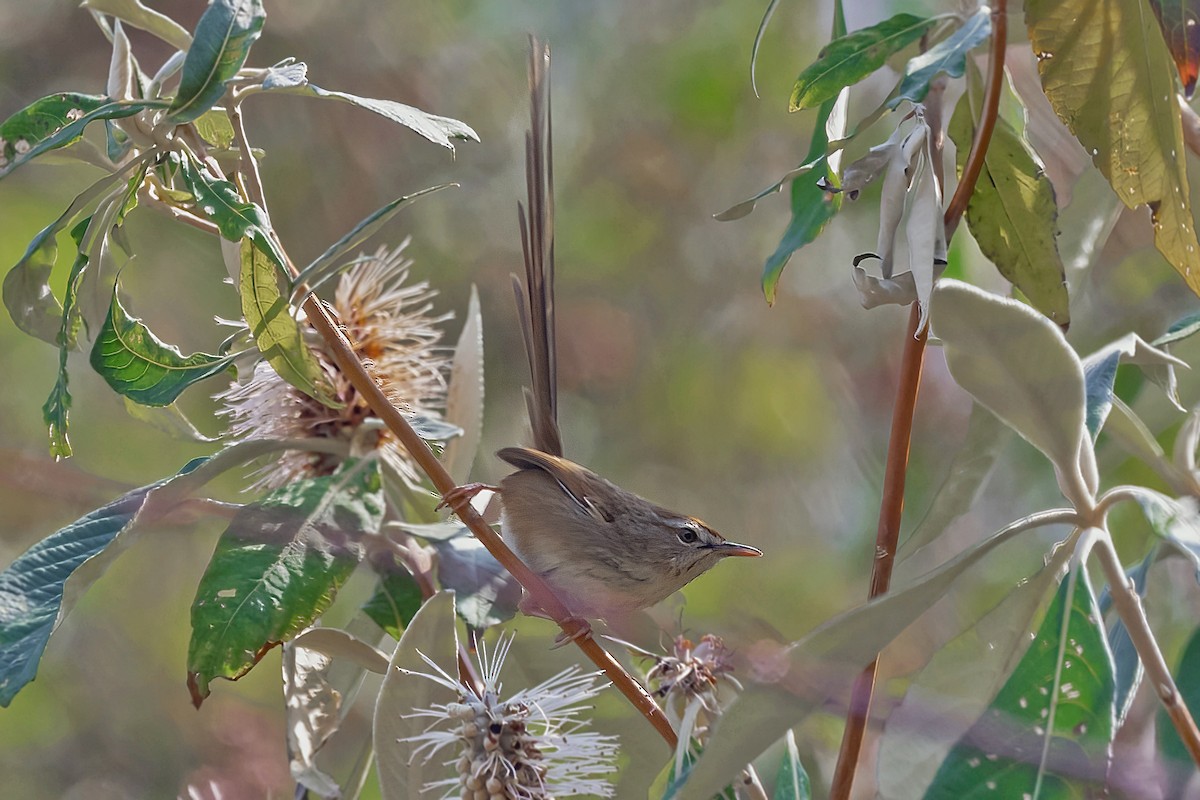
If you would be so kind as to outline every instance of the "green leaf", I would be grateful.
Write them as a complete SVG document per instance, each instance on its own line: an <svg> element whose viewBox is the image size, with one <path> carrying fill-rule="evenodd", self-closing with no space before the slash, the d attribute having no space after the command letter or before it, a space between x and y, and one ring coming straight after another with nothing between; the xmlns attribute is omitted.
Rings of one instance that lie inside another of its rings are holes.
<svg viewBox="0 0 1200 800"><path fill-rule="evenodd" d="M1146 488L1133 486L1127 488L1138 505L1152 532L1160 538L1174 545L1178 552L1191 560L1198 581L1200 581L1200 516L1194 498L1175 499Z"/></svg>
<svg viewBox="0 0 1200 800"><path fill-rule="evenodd" d="M311 624L329 605L362 556L358 540L364 533L377 531L382 522L384 506L378 462L347 462L334 475L303 479L273 491L261 500L240 509L223 535L200 582L192 608L192 633L188 658L188 684L197 707L208 696L212 679L219 677L236 680L250 670L269 649L289 639Z"/></svg>
<svg viewBox="0 0 1200 800"><path fill-rule="evenodd" d="M933 780L949 750L986 711L1020 661L1030 641L1030 636L1061 581L1062 569L1070 559L1071 549L1063 547L1034 575L1011 585L994 607L975 620L943 646L924 645L936 651L906 689L901 704L889 713L880 743L878 759L879 800L909 800L922 794ZM950 595L942 600L945 606L960 605L961 598ZM970 600L985 609L991 603L975 595Z"/></svg>
<svg viewBox="0 0 1200 800"><path fill-rule="evenodd" d="M1200 11L1195 0L1150 0L1149 3L1155 14L1168 49L1179 73L1187 99L1191 99L1200 71Z"/></svg>
<svg viewBox="0 0 1200 800"><path fill-rule="evenodd" d="M43 420L49 430L50 452L56 459L71 457L72 451L68 436L68 414L71 403L68 382L67 360L69 351L74 348L80 321L76 306L80 282L89 260L84 244L84 239L95 215L82 219L69 233L76 245L77 255L68 278L57 341L59 352L59 360L56 381L51 393L43 407Z"/></svg>
<svg viewBox="0 0 1200 800"><path fill-rule="evenodd" d="M236 75L244 64L251 46L259 37L266 15L260 0L214 0L201 17L183 65L178 92L168 111L169 118L178 123L185 123L196 119L218 102L225 93L225 83Z"/></svg>
<svg viewBox="0 0 1200 800"><path fill-rule="evenodd" d="M839 173L840 154L828 157L825 154L831 140L839 139L845 134L847 93L838 92L823 103L818 113L805 162L813 164L823 177L824 187L812 176L797 174L792 178L791 193L791 219L775 252L766 260L762 277L762 288L768 305L774 305L777 285L784 268L794 252L816 239L830 219L839 212L843 199L842 194L835 190L840 186ZM833 33L834 38L845 34L845 21L840 3L835 6ZM748 214L757 201L757 197L741 205Z"/></svg>
<svg viewBox="0 0 1200 800"><path fill-rule="evenodd" d="M39 100L19 111L0 125L0 178L4 177L20 166L48 151L69 145L79 138L88 124L98 119L110 120L128 117L147 109L166 106L166 102L157 100L127 101L111 101L104 97L61 92Z"/></svg>
<svg viewBox="0 0 1200 800"><path fill-rule="evenodd" d="M5 275L2 291L4 303L15 325L24 332L51 344L57 344L61 325L63 308L51 289L49 281L58 259L57 235L64 228L74 223L91 203L113 187L121 179L123 172L102 178L76 197L62 215L36 235L19 261Z"/></svg>
<svg viewBox="0 0 1200 800"><path fill-rule="evenodd" d="M421 589L414 577L401 566L395 565L382 574L375 593L362 608L372 621L394 638L399 639L422 604L423 600Z"/></svg>
<svg viewBox="0 0 1200 800"><path fill-rule="evenodd" d="M138 0L82 0L81 7L116 17L128 24L148 32L181 51L188 50L192 42L192 38L185 28L166 15L145 6Z"/></svg>
<svg viewBox="0 0 1200 800"><path fill-rule="evenodd" d="M875 25L835 39L823 48L815 62L801 72L793 88L789 110L793 112L817 106L837 96L841 89L854 84L866 77L883 65L888 58L919 39L937 22L937 18L925 18L907 14L898 14L890 19Z"/></svg>
<svg viewBox="0 0 1200 800"><path fill-rule="evenodd" d="M243 313L258 347L278 374L298 389L333 407L338 406L328 379L315 356L304 343L299 323L292 315L290 306L279 287L278 275L287 260L270 233L270 224L261 208L244 200L232 182L219 179L189 159L179 162L186 184L196 199L197 206L217 225L222 237L231 242L242 241L239 286Z"/></svg>
<svg viewBox="0 0 1200 800"><path fill-rule="evenodd" d="M1181 119L1170 59L1157 25L1140 0L1112 0L1100 6L1087 0L1030 0L1024 5L1030 40L1038 59L1043 89L1057 113L1093 157L1093 161L1127 207L1150 206L1156 247L1195 293L1200 293L1200 247L1191 210Z"/></svg>
<svg viewBox="0 0 1200 800"><path fill-rule="evenodd" d="M193 197L198 208L216 225L224 239L234 243L248 237L269 257L278 269L282 269L286 260L270 233L271 227L264 211L255 204L245 200L233 183L216 177L204 166L186 158L178 162L184 181Z"/></svg>
<svg viewBox="0 0 1200 800"><path fill-rule="evenodd" d="M441 184L392 201L380 208L358 223L355 227L327 249L324 253L303 269L292 281L293 287L307 282L311 288L315 288L339 267L339 262L367 239L379 231L398 212L419 198L458 184Z"/></svg>
<svg viewBox="0 0 1200 800"><path fill-rule="evenodd" d="M1176 684L1181 700L1195 718L1200 712L1200 629L1197 629L1186 644L1174 673ZM1159 747L1162 755L1175 770L1180 770L1183 775L1190 778L1195 772L1194 762L1185 744L1184 744L1165 710L1160 708L1157 715L1157 726ZM1183 796L1173 792L1170 796Z"/></svg>
<svg viewBox="0 0 1200 800"><path fill-rule="evenodd" d="M86 114L108 105L112 101L104 95L92 95L70 92L61 92L41 98L10 117L0 125L0 157L3 161L0 167L7 166L7 162L13 161L24 151Z"/></svg>
<svg viewBox="0 0 1200 800"><path fill-rule="evenodd" d="M224 110L216 109L210 109L198 117L194 122L198 133L208 144L220 150L229 149L235 137L235 132L228 116Z"/></svg>
<svg viewBox="0 0 1200 800"><path fill-rule="evenodd" d="M1166 332L1154 340L1152 344L1159 347L1188 338L1200 331L1200 310L1184 316L1171 325Z"/></svg>
<svg viewBox="0 0 1200 800"><path fill-rule="evenodd" d="M1087 428L1094 442L1108 417L1113 404L1118 366L1123 362L1139 367L1150 380L1163 388L1169 398L1178 405L1174 368L1178 366L1186 368L1186 364L1163 350L1148 344L1136 334L1130 333L1083 359L1086 390L1087 414Z"/></svg>
<svg viewBox="0 0 1200 800"><path fill-rule="evenodd" d="M911 584L894 588L887 594L833 618L786 648L784 655L788 670L776 683L748 684L718 719L703 756L697 762L680 794L680 800L707 800L758 755L824 705L833 690L830 682L837 675L848 688L854 677L911 623L944 597L955 583L999 548L1041 523L1032 519L1017 522L920 577Z"/></svg>
<svg viewBox="0 0 1200 800"><path fill-rule="evenodd" d="M402 742L426 732L429 720L412 712L429 708L436 704L462 701L458 693L439 683L423 676L434 672L424 658L429 658L443 669L454 671L458 652L455 620L455 598L453 592L441 591L428 600L416 614L395 648L379 693L373 716L373 740L378 743L377 752L380 795L385 800L409 800L420 795L426 784L441 777L445 767L418 757L412 759L410 747Z"/></svg>
<svg viewBox="0 0 1200 800"><path fill-rule="evenodd" d="M916 103L924 99L934 78L943 72L953 78L963 77L968 53L991 35L991 10L987 5L981 7L948 37L921 54L911 59L906 66L905 73L897 90L887 102L887 108L894 109L904 101Z"/></svg>
<svg viewBox="0 0 1200 800"><path fill-rule="evenodd" d="M825 160L818 166L829 189L824 188L810 176L792 179L791 188L791 219L775 251L765 261L761 284L768 305L773 305L776 299L777 287L781 274L794 252L815 240L827 224L840 210L842 203L842 192L834 191L840 184L838 177ZM825 148L824 136L815 136L809 154L818 149L823 152ZM822 114L826 114L826 107L822 106Z"/></svg>
<svg viewBox="0 0 1200 800"><path fill-rule="evenodd" d="M1113 668L1100 613L1084 568L1078 565L1063 581L1026 653L985 714L952 749L926 793L927 800L1030 796L1043 800L1087 797L1087 784L1103 785L1111 757L1111 744L1115 726L1115 688Z"/></svg>
<svg viewBox="0 0 1200 800"><path fill-rule="evenodd" d="M956 382L1050 459L1060 475L1060 483L1067 498L1083 502L1074 492L1096 490L1095 456L1085 425L1085 384L1082 363L1055 324L1025 304L984 292L961 282L943 279L934 293L933 329L942 341L948 367Z"/></svg>
<svg viewBox="0 0 1200 800"><path fill-rule="evenodd" d="M177 347L162 342L140 319L131 317L121 304L115 288L109 312L91 350L90 363L114 391L140 404L148 406L167 406L174 402L185 389L194 383L222 372L232 364L235 355L221 356L200 353L184 356Z"/></svg>
<svg viewBox="0 0 1200 800"><path fill-rule="evenodd" d="M442 587L456 591L458 613L469 626L480 629L503 623L515 615L521 594L521 587L478 539L459 523L426 525L404 525L406 531L429 542L434 548L438 557L438 579Z"/></svg>
<svg viewBox="0 0 1200 800"><path fill-rule="evenodd" d="M773 794L773 800L811 800L812 795L810 782L806 771L801 763L793 732L789 730L785 737L785 751L777 774L775 790Z"/></svg>
<svg viewBox="0 0 1200 800"><path fill-rule="evenodd" d="M968 225L983 254L995 264L1000 273L1026 296L1034 307L1065 329L1069 324L1069 306L1065 271L1055 241L1058 213L1053 186L1017 131L1001 116L997 121L976 187L970 198L966 214ZM949 133L957 148L957 169L961 177L982 110L983 96L982 81L977 70L972 67L970 86L957 105L949 127Z"/></svg>
<svg viewBox="0 0 1200 800"><path fill-rule="evenodd" d="M130 543L133 530L142 517L149 498L161 487L178 479L169 478L132 491L50 535L26 551L0 574L0 706L8 706L20 689L34 679L42 654L51 635L86 590ZM179 476L189 474L208 459L196 459L180 470Z"/></svg>
<svg viewBox="0 0 1200 800"><path fill-rule="evenodd" d="M369 110L410 129L430 141L454 151L452 139L479 141L478 134L469 126L458 120L431 114L414 107L394 101L360 97L343 92L326 90L310 83L297 86L283 84L276 91L341 101Z"/></svg>
<svg viewBox="0 0 1200 800"><path fill-rule="evenodd" d="M260 249L257 242L246 238L241 243L242 270L239 277L239 288L243 313L258 348L278 374L295 387L325 404L335 408L338 404L329 381L316 357L305 343L299 323L292 315L287 298L281 293L278 282L278 263Z"/></svg>
<svg viewBox="0 0 1200 800"><path fill-rule="evenodd" d="M704 748L697 740L691 739L681 753L671 759L650 788L650 797L665 800L677 800L690 775L691 770L702 753ZM712 800L738 800L732 786L728 785L712 795Z"/></svg>

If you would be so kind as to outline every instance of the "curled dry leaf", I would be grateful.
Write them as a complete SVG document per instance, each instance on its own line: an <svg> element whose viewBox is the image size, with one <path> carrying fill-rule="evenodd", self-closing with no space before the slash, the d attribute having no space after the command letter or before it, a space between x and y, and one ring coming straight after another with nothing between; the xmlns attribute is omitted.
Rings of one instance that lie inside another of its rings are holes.
<svg viewBox="0 0 1200 800"><path fill-rule="evenodd" d="M946 241L942 219L940 187L934 177L932 135L920 106L912 116L915 126L903 136L901 127L884 143L847 168L844 190L856 194L886 167L880 207L880 221L876 252L858 255L853 261L853 278L865 309L884 304L905 305L917 301L921 310L921 330L926 323L928 305L934 282L946 263ZM895 242L901 221L905 221L905 237L908 245L909 271L894 275ZM880 260L881 278L872 275L859 265L868 257Z"/></svg>

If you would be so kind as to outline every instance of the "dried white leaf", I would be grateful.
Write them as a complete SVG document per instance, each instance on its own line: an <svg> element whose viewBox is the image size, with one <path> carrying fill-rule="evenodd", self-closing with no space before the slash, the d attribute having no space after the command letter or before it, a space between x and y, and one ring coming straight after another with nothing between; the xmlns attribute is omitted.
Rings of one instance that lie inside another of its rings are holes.
<svg viewBox="0 0 1200 800"><path fill-rule="evenodd" d="M283 650L283 673L290 771L294 780L311 790L325 797L340 797L341 792L335 781L316 766L316 755L339 726L340 721L341 695L328 684L327 675L332 659L327 655L292 642L285 642Z"/></svg>
<svg viewBox="0 0 1200 800"><path fill-rule="evenodd" d="M445 447L443 458L447 470L458 484L465 482L469 475L481 439L484 397L483 332L479 297L476 286L472 286L465 324L456 345L450 375L445 417L448 422L461 428L462 435L450 441Z"/></svg>
<svg viewBox="0 0 1200 800"><path fill-rule="evenodd" d="M1200 406L1196 406L1185 420L1177 434L1173 451L1173 462L1178 469L1190 474L1196 471L1196 462L1195 458L1197 447L1200 443Z"/></svg>
<svg viewBox="0 0 1200 800"><path fill-rule="evenodd" d="M120 20L114 20L112 41L113 47L108 76L106 90L107 95L114 100L127 100L134 99L133 89L135 68L129 40L123 29Z"/></svg>
<svg viewBox="0 0 1200 800"><path fill-rule="evenodd" d="M897 128L886 142L872 148L863 156L847 166L842 179L842 190L850 200L855 200L862 189L871 183L885 170L894 152L902 142L905 132L902 126Z"/></svg>
<svg viewBox="0 0 1200 800"><path fill-rule="evenodd" d="M882 278L871 275L862 267L855 264L852 269L852 277L864 308L869 309L882 305L892 304L897 305L909 305L917 299L916 289L912 274L906 272L892 278Z"/></svg>
<svg viewBox="0 0 1200 800"><path fill-rule="evenodd" d="M1184 361L1172 355L1166 350L1148 343L1135 333L1130 333L1084 359L1085 369L1091 364L1109 357L1115 352L1119 352L1122 362L1139 366L1148 379L1163 390L1169 401L1181 411L1186 411L1180 403L1177 390L1177 377L1173 368L1177 366L1187 369L1189 365Z"/></svg>

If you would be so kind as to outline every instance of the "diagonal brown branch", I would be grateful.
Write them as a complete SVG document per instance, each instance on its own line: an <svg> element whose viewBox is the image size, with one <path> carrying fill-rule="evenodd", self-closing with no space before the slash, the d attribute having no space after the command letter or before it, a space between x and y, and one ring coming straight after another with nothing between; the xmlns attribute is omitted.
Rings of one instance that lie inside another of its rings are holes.
<svg viewBox="0 0 1200 800"><path fill-rule="evenodd" d="M890 434L869 596L873 598L886 592L890 585L899 536L912 428L927 338L927 330L918 331L920 312L915 302L909 316ZM1004 52L1007 42L1006 0L995 0L992 7L992 40L983 110L963 173L944 215L946 238L950 239L957 228L982 169L986 152L997 120L1000 95L1003 83ZM830 791L831 800L848 800L859 761L869 715L878 663L877 656L857 678L852 690L846 726Z"/></svg>
<svg viewBox="0 0 1200 800"><path fill-rule="evenodd" d="M677 744L677 736L666 717L650 695L611 655L592 638L586 624L573 615L540 577L522 562L470 504L469 498L463 497L450 504L453 511L497 560L529 593L540 608L545 611L651 724L673 750ZM323 339L331 357L370 408L396 437L444 498L457 484L431 450L387 397L373 376L356 354L342 327L326 304L305 287L299 287L298 295L307 297L302 306L309 322ZM263 189L239 114L231 115L240 150L252 167L242 171L249 197L264 200ZM290 274L294 277L299 273L276 237Z"/></svg>

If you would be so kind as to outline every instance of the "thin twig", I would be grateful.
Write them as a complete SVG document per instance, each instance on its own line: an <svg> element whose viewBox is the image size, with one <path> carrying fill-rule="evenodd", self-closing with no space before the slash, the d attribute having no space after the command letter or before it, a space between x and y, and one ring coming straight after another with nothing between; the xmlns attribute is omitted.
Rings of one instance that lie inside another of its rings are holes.
<svg viewBox="0 0 1200 800"><path fill-rule="evenodd" d="M869 597L874 598L888 590L893 570L902 517L905 484L913 421L927 338L927 329L918 330L921 312L915 302L909 316L890 434ZM999 100L1003 82L1004 53L1007 37L1006 0L995 0L991 16L992 38L984 107L964 170L944 216L946 239L950 239L957 228L982 169L987 149L997 120ZM857 678L852 689L846 725L830 792L831 800L848 800L859 761L869 715L878 663L877 656Z"/></svg>
<svg viewBox="0 0 1200 800"><path fill-rule="evenodd" d="M516 557L499 536L474 509L466 497L451 506L459 518L509 573L530 593L534 602L554 620L568 637L575 637L575 643L649 721L673 749L678 742L668 720L645 689L625 671L621 665L588 634L588 630L566 607L541 578ZM355 354L351 344L324 304L317 297L310 295L303 305L307 317L324 341L332 359L372 410L389 428L443 497L456 488L456 483L423 440L415 432L399 410L395 408Z"/></svg>
<svg viewBox="0 0 1200 800"><path fill-rule="evenodd" d="M584 653L651 724L673 750L677 746L678 739L669 721L647 691L591 635L590 627L571 613L540 576L528 568L508 547L465 497L450 504L453 511L495 558L529 593L534 601ZM353 346L328 306L305 287L299 287L299 293L307 297L302 305L308 321L323 339L329 354L339 369L375 414L396 437L444 499L457 485L425 441L416 433L400 410L395 407L354 351ZM262 188L257 169L246 170L247 189L252 196L263 197ZM294 278L299 273L276 236L276 242L284 255L287 270ZM239 143L245 158L254 159L243 132Z"/></svg>
<svg viewBox="0 0 1200 800"><path fill-rule="evenodd" d="M1098 537L1092 551L1097 554L1109 585L1114 609L1126 628L1151 684L1195 764L1200 765L1200 731L1182 699L1148 622L1139 596L1132 587L1112 543L1111 537L1105 530L1104 535Z"/></svg>

